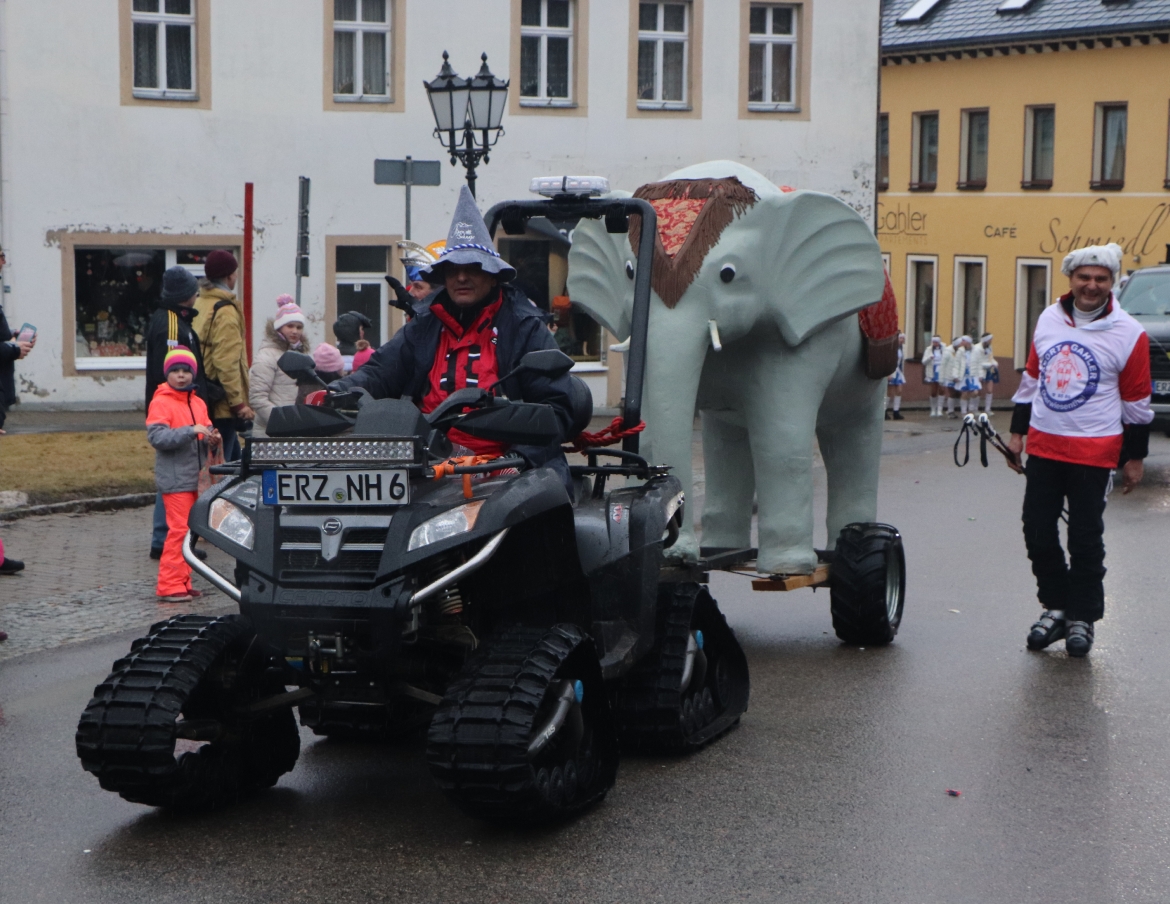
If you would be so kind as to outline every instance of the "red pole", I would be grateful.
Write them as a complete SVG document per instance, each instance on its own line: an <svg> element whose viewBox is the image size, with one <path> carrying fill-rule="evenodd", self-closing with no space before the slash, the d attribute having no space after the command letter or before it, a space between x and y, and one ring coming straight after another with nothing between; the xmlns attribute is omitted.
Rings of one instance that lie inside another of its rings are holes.
<svg viewBox="0 0 1170 904"><path fill-rule="evenodd" d="M250 365L252 361L253 335L252 274L253 252L253 183L249 182L245 184L244 213L243 272L242 298L245 320L247 359Z"/></svg>

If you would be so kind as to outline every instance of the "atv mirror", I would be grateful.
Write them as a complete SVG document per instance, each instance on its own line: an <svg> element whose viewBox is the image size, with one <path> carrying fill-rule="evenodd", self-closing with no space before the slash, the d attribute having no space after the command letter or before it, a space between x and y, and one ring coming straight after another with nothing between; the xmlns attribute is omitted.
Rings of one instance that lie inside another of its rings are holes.
<svg viewBox="0 0 1170 904"><path fill-rule="evenodd" d="M317 374L314 359L309 355L290 350L281 355L277 362L279 369L287 375L293 378L299 384L307 384L324 388L325 384Z"/></svg>
<svg viewBox="0 0 1170 904"><path fill-rule="evenodd" d="M558 349L551 348L529 352L521 357L517 371L522 370L541 374L553 378L562 376L570 371L574 364L573 359Z"/></svg>

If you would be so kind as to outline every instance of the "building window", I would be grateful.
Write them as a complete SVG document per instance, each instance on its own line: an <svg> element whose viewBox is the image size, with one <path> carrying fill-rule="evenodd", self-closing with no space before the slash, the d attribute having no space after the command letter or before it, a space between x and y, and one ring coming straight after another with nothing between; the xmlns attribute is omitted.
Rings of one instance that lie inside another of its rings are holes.
<svg viewBox="0 0 1170 904"><path fill-rule="evenodd" d="M389 271L391 246L378 245L338 245L335 249L336 318L347 312L358 312L368 317L372 325L366 332L365 338L376 348L389 339L386 332L387 288L385 277Z"/></svg>
<svg viewBox="0 0 1170 904"><path fill-rule="evenodd" d="M1016 332L1014 354L1015 366L1019 369L1025 368L1037 320L1040 314L1050 302L1051 261L1046 259L1018 259L1017 264L1016 291Z"/></svg>
<svg viewBox="0 0 1170 904"><path fill-rule="evenodd" d="M1046 189L1052 186L1054 175L1055 107L1051 106L1026 107L1024 173L1022 187L1026 189Z"/></svg>
<svg viewBox="0 0 1170 904"><path fill-rule="evenodd" d="M986 188L988 164L989 116L988 110L967 110L962 112L961 125L961 151L959 188L969 190Z"/></svg>
<svg viewBox="0 0 1170 904"><path fill-rule="evenodd" d="M912 167L913 179L910 186L910 190L925 191L933 190L937 185L939 117L937 112L913 114L912 157Z"/></svg>
<svg viewBox="0 0 1170 904"><path fill-rule="evenodd" d="M879 118L878 135L878 189L883 191L889 189L889 114L881 114Z"/></svg>
<svg viewBox="0 0 1170 904"><path fill-rule="evenodd" d="M906 330L908 339L907 358L920 360L923 353L930 347L935 328L937 258L909 256L907 260L907 305Z"/></svg>
<svg viewBox="0 0 1170 904"><path fill-rule="evenodd" d="M643 109L688 109L688 60L691 11L689 3L638 3L637 106Z"/></svg>
<svg viewBox="0 0 1170 904"><path fill-rule="evenodd" d="M953 325L956 335L965 334L975 339L982 334L985 317L986 259L981 257L955 257L955 275Z"/></svg>
<svg viewBox="0 0 1170 904"><path fill-rule="evenodd" d="M142 98L186 100L197 99L195 68L195 52L196 36L194 0L133 0L131 15L132 30L133 96Z"/></svg>
<svg viewBox="0 0 1170 904"><path fill-rule="evenodd" d="M797 7L788 5L751 4L749 12L749 63L748 110L767 111L796 110L797 44Z"/></svg>
<svg viewBox="0 0 1170 904"><path fill-rule="evenodd" d="M73 248L75 322L76 326L74 359L76 370L136 370L145 368L145 337L150 319L159 301L163 271L172 266L185 266L197 277L203 276L203 264L210 249L175 248L136 246L78 247Z"/></svg>
<svg viewBox="0 0 1170 904"><path fill-rule="evenodd" d="M570 0L521 0L520 74L520 103L527 106L547 106L568 105L572 103L572 93L574 9Z"/></svg>
<svg viewBox="0 0 1170 904"><path fill-rule="evenodd" d="M391 46L391 13L389 0L333 0L333 88L334 100L340 102L388 102L391 98L390 62Z"/></svg>
<svg viewBox="0 0 1170 904"><path fill-rule="evenodd" d="M1116 190L1124 187L1126 153L1127 104L1098 104L1096 108L1092 190Z"/></svg>

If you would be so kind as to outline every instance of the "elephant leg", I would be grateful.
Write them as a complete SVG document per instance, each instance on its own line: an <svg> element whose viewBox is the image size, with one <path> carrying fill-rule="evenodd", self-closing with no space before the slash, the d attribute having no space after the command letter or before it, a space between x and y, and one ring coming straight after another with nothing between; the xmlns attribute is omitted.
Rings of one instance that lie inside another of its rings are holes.
<svg viewBox="0 0 1170 904"><path fill-rule="evenodd" d="M877 499L883 424L882 398L886 391L886 381L867 378L859 365L850 362L861 360L859 350L857 356L851 355L844 360L851 363L848 370L831 386L817 423L817 437L827 473L828 501L826 522L828 547L832 548L842 528L851 522L875 522L877 515Z"/></svg>
<svg viewBox="0 0 1170 904"><path fill-rule="evenodd" d="M747 548L751 542L751 515L755 484L751 449L747 429L732 423L719 413L702 411L703 453L706 485L702 515L702 546L726 548Z"/></svg>
<svg viewBox="0 0 1170 904"><path fill-rule="evenodd" d="M830 379L824 360L832 348L810 348L809 340L793 350L776 337L753 340L756 352L748 358L750 365L740 370L740 380L754 470L758 508L758 569L764 573L808 574L818 563L813 546L813 487L812 482L813 446L817 412L825 385Z"/></svg>

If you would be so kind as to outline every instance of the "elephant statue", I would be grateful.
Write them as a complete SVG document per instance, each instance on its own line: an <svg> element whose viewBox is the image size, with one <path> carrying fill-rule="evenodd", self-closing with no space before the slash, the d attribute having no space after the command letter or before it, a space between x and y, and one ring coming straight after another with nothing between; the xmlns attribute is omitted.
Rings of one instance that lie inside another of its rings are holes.
<svg viewBox="0 0 1170 904"><path fill-rule="evenodd" d="M779 189L754 170L728 160L689 166L635 192L656 207L658 223L642 412L646 424L641 453L652 463L670 465L689 496L693 486L691 443L695 411L701 412L706 488L702 517L703 546L740 549L750 546L753 496L758 506L758 571L772 574L808 574L814 571L812 470L816 437L828 474L827 526L830 546L846 523L875 521L885 381L867 376L858 311L881 300L886 282L880 248L869 225L847 205L827 194ZM620 339L629 337L639 220L632 217L629 235L609 234L599 221L583 221L575 230L569 260L568 296ZM695 562L700 549L689 517L668 556Z"/></svg>

